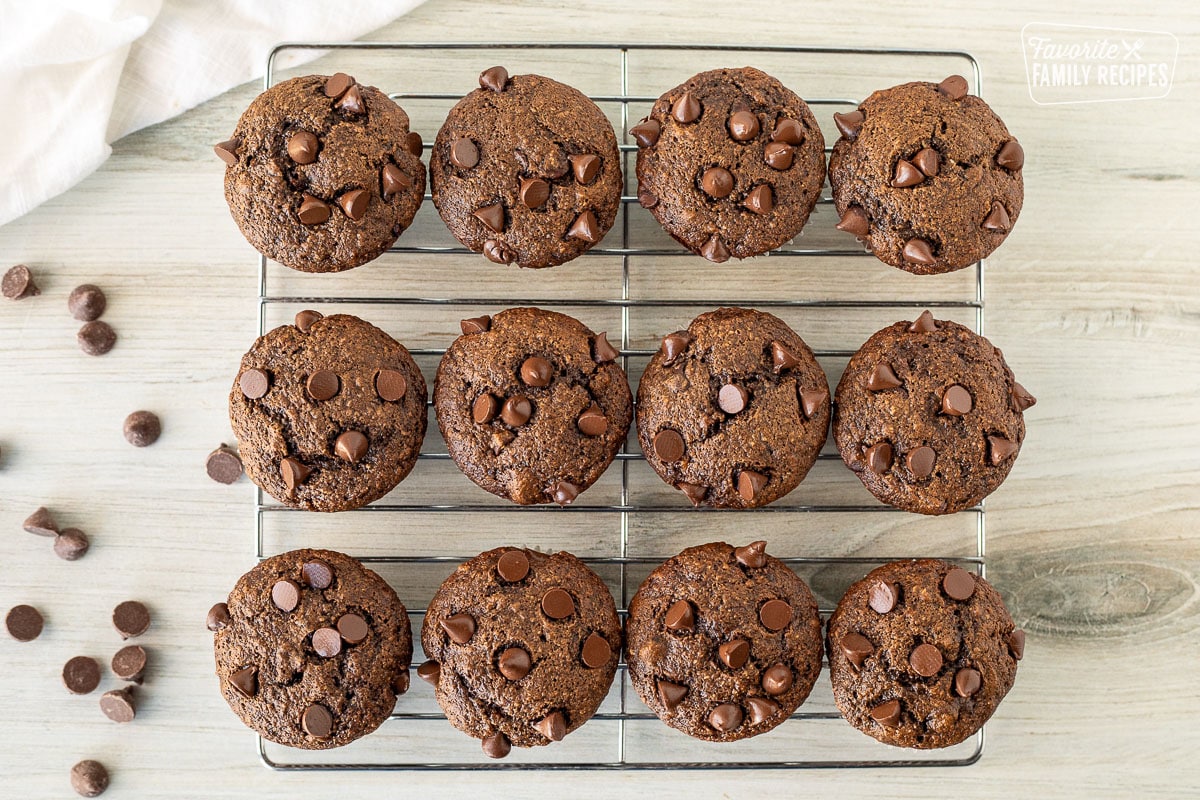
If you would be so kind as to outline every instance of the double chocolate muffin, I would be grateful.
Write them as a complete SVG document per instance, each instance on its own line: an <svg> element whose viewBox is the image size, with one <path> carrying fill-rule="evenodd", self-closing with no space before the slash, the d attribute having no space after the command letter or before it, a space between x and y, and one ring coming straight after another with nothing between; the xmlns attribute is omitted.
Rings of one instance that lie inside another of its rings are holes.
<svg viewBox="0 0 1200 800"><path fill-rule="evenodd" d="M437 420L452 459L464 474L485 490L520 504L558 503L566 506L596 481L612 461L625 440L632 417L632 399L626 376L616 361L619 354L603 333L595 334L576 319L560 313L533 308L516 308L461 321L463 334L448 348L439 365L433 390Z"/></svg>
<svg viewBox="0 0 1200 800"><path fill-rule="evenodd" d="M453 726L481 740L484 753L493 758L505 757L513 746L534 747L558 741L587 722L607 694L618 667L622 633L613 598L602 580L580 560L565 552L550 555L520 548L497 548L462 564L441 586L427 608L420 640L429 659L418 668L418 675L435 687L437 700Z"/></svg>
<svg viewBox="0 0 1200 800"><path fill-rule="evenodd" d="M647 461L663 480L683 492L693 504L725 508L749 508L768 504L795 489L813 465L826 438L830 414L830 395L826 377L806 343L779 318L753 309L723 308L697 316L686 330L668 334L642 374L638 392L637 415L639 441Z"/></svg>
<svg viewBox="0 0 1200 800"><path fill-rule="evenodd" d="M226 163L225 196L233 216L244 236L260 253L291 268L307 272L336 272L362 265L383 253L410 224L423 199L425 183L421 136L409 130L408 115L379 89L360 84L346 74L292 78L271 88L255 99L240 119L232 138L215 146L216 154Z"/></svg>
<svg viewBox="0 0 1200 800"><path fill-rule="evenodd" d="M229 396L230 415L246 474L267 493L285 505L317 511L341 511L360 507L386 494L407 476L417 459L427 424L425 379L407 350L383 331L356 317L342 314L325 317L315 311L301 311L293 325L280 326L257 340L243 359Z"/></svg>
<svg viewBox="0 0 1200 800"><path fill-rule="evenodd" d="M837 227L865 241L880 261L916 274L942 273L965 267L988 255L1005 240L1020 214L1023 200L1023 149L983 99L967 94L967 81L956 74L939 83L913 82L875 92L854 111L834 115L841 135L830 157L829 178L840 222Z"/></svg>
<svg viewBox="0 0 1200 800"><path fill-rule="evenodd" d="M657 567L640 587L630 604L626 628L628 669L632 683L643 701L668 725L697 738L712 741L734 741L767 732L788 718L809 694L820 671L822 656L821 624L815 599L806 584L782 562L765 553L765 542L757 541L741 548L717 542L688 549Z"/></svg>
<svg viewBox="0 0 1200 800"><path fill-rule="evenodd" d="M340 747L376 729L392 712L397 696L408 690L412 646L411 630L405 607L385 580L352 558L334 551L303 549L268 558L239 579L227 600L212 607L206 624L213 633L216 667L223 696L242 721L267 739L283 745L312 750Z"/></svg>
<svg viewBox="0 0 1200 800"><path fill-rule="evenodd" d="M876 332L851 358L837 387L833 429L835 441L845 463L877 499L903 510L932 515L953 513L974 505L996 489L1011 471L1026 434L1023 413L1037 401L1015 380L999 349L966 327L950 321L935 320L927 310L915 322L902 321Z"/></svg>
<svg viewBox="0 0 1200 800"><path fill-rule="evenodd" d="M806 102L771 76L750 66L738 69L721 69L700 73L659 97L648 116L630 130L638 145L637 169L639 202L654 215L666 232L690 250L714 262L748 258L781 246L801 232L817 200L826 175L823 136Z"/></svg>
<svg viewBox="0 0 1200 800"><path fill-rule="evenodd" d="M955 745L972 735L984 724L1013 685L1017 666L1024 653L1025 633L1015 627L999 593L983 579L950 563L930 559L894 562L875 569L848 589L829 620L827 645L834 698L843 716L855 727L882 742L903 747L930 749Z"/></svg>
<svg viewBox="0 0 1200 800"><path fill-rule="evenodd" d="M601 240L614 224L620 203L622 176L616 139L610 122L596 105L578 90L537 74L509 76L503 67L492 67L479 75L480 88L467 95L451 110L437 136L430 159L431 198L451 233L465 246L497 263L532 268L552 267L575 258Z"/></svg>

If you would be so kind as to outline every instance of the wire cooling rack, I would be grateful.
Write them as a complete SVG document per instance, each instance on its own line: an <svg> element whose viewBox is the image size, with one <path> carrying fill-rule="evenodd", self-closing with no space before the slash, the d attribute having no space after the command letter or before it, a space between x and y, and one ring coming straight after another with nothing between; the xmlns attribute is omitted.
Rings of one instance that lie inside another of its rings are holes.
<svg viewBox="0 0 1200 800"><path fill-rule="evenodd" d="M382 87L405 108L428 149L446 113L489 65L505 64L511 73L540 72L575 86L599 104L618 132L626 182L620 216L605 240L574 262L542 272L493 265L452 241L428 200L397 245L370 266L335 275L307 275L259 258L258 323L260 335L305 308L360 314L406 343L427 377L456 333L459 319L523 304L569 312L619 344L621 362L633 385L663 335L718 304L764 308L782 317L808 341L835 386L847 358L874 330L927 308L984 332L984 263L945 276L912 276L878 263L851 236L837 231L827 187L802 237L760 259L712 266L671 241L636 203L635 145L627 133L663 92L702 70L748 63L770 72L807 99L830 144L837 139L831 115L852 108L871 91L907 80L965 74L975 95L980 93L980 66L970 54L960 51L706 45L293 43L278 45L267 60L265 87L297 74L345 72ZM631 688L623 660L612 690L590 722L558 744L514 752L502 762L484 758L476 741L450 728L429 687L415 677L424 604L453 567L484 549L507 544L574 552L600 574L617 598L622 619L633 592L654 566L685 547L719 539L742 543L760 538L813 587L825 619L848 584L883 562L906 557L943 557L985 574L985 525L983 504L948 518L921 518L875 502L827 444L804 485L771 506L745 511L696 510L648 469L632 434L608 472L572 505L522 507L500 501L473 486L453 467L430 412L429 432L414 473L388 496L360 510L333 515L296 512L255 491L255 554L259 559L300 546L328 547L355 555L389 580L409 607L417 648L412 686L380 730L340 750L310 754L256 740L262 763L275 770L488 770L782 769L969 765L983 755L984 731L954 748L934 752L891 749L850 728L837 714L825 668L810 698L789 720L768 734L728 745L696 741L659 722ZM299 70L287 66L317 55Z"/></svg>

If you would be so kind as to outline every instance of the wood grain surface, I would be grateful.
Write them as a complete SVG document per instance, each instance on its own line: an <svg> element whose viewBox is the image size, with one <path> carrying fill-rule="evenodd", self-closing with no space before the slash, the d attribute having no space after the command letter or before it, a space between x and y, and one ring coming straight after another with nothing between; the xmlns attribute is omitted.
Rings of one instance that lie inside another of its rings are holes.
<svg viewBox="0 0 1200 800"><path fill-rule="evenodd" d="M204 455L229 435L225 397L238 360L256 334L257 261L229 218L211 144L225 138L261 83L247 84L161 125L119 140L108 163L79 186L0 230L0 267L23 262L34 268L42 296L0 306L0 609L31 602L47 615L46 633L25 645L0 634L1 798L70 797L68 769L79 758L101 759L114 775L107 797L166 798L553 796L719 796L1173 797L1198 795L1200 627L1200 272L1195 257L1200 159L1195 133L1200 122L1200 14L1191 3L1032 3L810 3L587 2L434 0L367 38L380 41L620 41L962 48L980 60L986 97L1026 148L1026 202L1015 232L987 264L987 331L1039 402L1026 416L1029 434L1014 473L988 501L988 574L1030 637L1015 687L988 726L986 753L973 767L856 770L602 773L291 773L266 771L257 761L252 735L232 716L217 690L204 614L254 562L252 486L218 486L203 475ZM1172 31L1180 42L1171 94L1151 101L1039 107L1028 94L1019 31L1028 21ZM317 515L273 515L265 544L272 552L312 541L359 552L402 550L410 535L443 539L449 552L471 554L506 538L548 547L574 536L581 551L605 548L579 519L549 525L542 516L507 515L483 532L455 515L329 526ZM103 689L117 686L106 664L121 644L108 619L112 606L131 597L148 603L155 618L142 640L152 659L137 721L119 727L98 713L98 695L71 697L60 684L60 667L71 655L91 654L105 663ZM565 267L550 275L506 272L473 262L397 265L389 279L422 281L430 295L486 280L488 294L507 297L612 294L613 267L596 258L594 275ZM856 553L882 537L899 552L961 542L961 523L887 516L879 528L831 516L816 533L798 532L793 515L766 515L770 537L792 552ZM760 259L718 273L698 262L649 264L638 279L705 301L719 279L746 297L790 296L786 259ZM104 286L119 344L103 359L80 354L65 296L83 281ZM710 536L747 537L744 525L710 513L639 521L643 555L665 555ZM91 536L94 550L74 564L54 558L48 541L21 532L21 520L40 504ZM458 316L378 309L388 328L414 347L444 346ZM789 319L814 347L831 349L870 331L877 317L794 315ZM869 499L835 462L822 462L796 499ZM449 464L431 464L406 490L427 501L445 491L479 499ZM120 422L138 407L160 413L164 436L144 451L124 443ZM643 346L700 310L688 308L636 319L630 342ZM926 289L880 267L864 290L921 298ZM463 743L441 722L395 746L437 749ZM847 730L801 744L831 754L859 745ZM367 266L341 286L369 292L387 274ZM645 752L671 752L680 742L663 734L630 743ZM411 604L422 603L441 575L411 577ZM840 293L862 289L831 266L818 279ZM852 67L842 64L797 83L836 85ZM399 64L371 82L422 85ZM955 297L970 289L960 276L938 283L938 294ZM840 579L813 572L804 576L832 596ZM303 294L305 277L277 274L281 287ZM618 485L608 475L592 492L607 503ZM636 479L651 498L664 497L647 471ZM599 328L611 321L595 309L579 313ZM465 66L429 71L433 81ZM417 125L430 142L437 122ZM942 75L895 74L894 82ZM828 209L809 225L831 225Z"/></svg>

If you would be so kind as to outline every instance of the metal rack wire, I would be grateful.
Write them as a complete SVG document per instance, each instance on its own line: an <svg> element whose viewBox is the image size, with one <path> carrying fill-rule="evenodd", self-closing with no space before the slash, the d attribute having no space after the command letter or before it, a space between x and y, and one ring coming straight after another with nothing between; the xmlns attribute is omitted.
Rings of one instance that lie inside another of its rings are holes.
<svg viewBox="0 0 1200 800"><path fill-rule="evenodd" d="M775 732L731 747L672 738L659 756L642 759L633 751L669 733L631 690L623 659L610 697L582 731L602 726L617 739L611 757L584 750L559 760L541 756L567 743L514 754L506 761L489 761L475 748L461 751L456 741L432 752L425 740L430 724L450 728L428 698L421 708L409 703L422 684L403 698L381 730L361 742L391 734L402 746L358 752L353 758L280 749L257 737L257 751L264 765L275 770L781 769L968 765L981 758L985 732L944 753L919 753L880 746L846 727L830 701L814 709L812 699ZM401 296L373 285L364 292L331 296L310 290L272 294L269 279L289 272L259 257L258 330L265 334L273 311L313 306L377 306L412 313L431 306L451 316L453 307L492 309L518 305L615 310L620 314L620 362L632 381L631 363L647 361L654 349L634 346L634 316L678 308L705 310L719 304L770 309L878 310L883 324L895 321L894 311L930 308L972 317L975 331L984 332L984 261L975 263L973 293L965 298L894 299L865 297L733 297L726 289L705 297L640 296L631 281L642 264L697 258L668 240L647 244L631 229L637 194L627 182L618 222L602 243L580 258L581 262L607 257L620 260L619 297L431 296L419 284L393 287L413 294ZM699 58L711 69L732 56L793 61L848 58L889 75L887 59L957 65L978 95L981 87L980 66L970 54L958 51L836 48L636 44L290 43L276 46L266 62L265 88L275 84L281 61L296 52L323 51L329 71L341 69L348 56L359 56L367 66L384 55L403 64L437 53L446 58L466 54L456 84L462 91L389 93L400 104L428 103L445 111L471 87L479 70L509 58L537 58L544 72L571 83L559 68L567 54L588 60L610 60L618 74L617 91L586 92L596 103L614 110L625 176L632 176L637 147L625 133L638 117L630 108L648 108L662 91L693 73L682 64L678 80L664 83L653 93L631 85L637 68L630 60L657 57L673 65ZM585 494L572 506L520 506L480 501L402 502L390 496L356 511L322 518L323 525L349 526L375 515L462 515L483 524L495 514L497 526L514 519L567 520L583 514L615 527L618 545L614 554L585 556L583 560L608 576L622 614L636 585L631 574L644 574L663 559L633 553L637 534L630 523L645 515L737 515L751 525L763 515L906 515L882 504L861 502L780 502L763 508L734 512L687 508L675 497L641 498L633 471L643 458L632 436L610 470L620 472L614 502L593 502ZM948 558L985 574L985 512L981 504L965 512L975 523L955 552L889 552L783 557L795 570L846 567L859 576L881 562L917 555ZM475 552L353 553L377 569L386 565L407 582L407 571L429 564L448 572ZM823 724L822 735L851 730L845 746L795 754L793 741L769 750L758 745L794 725ZM841 234L837 246L786 246L770 254L817 268L830 256L874 262L869 253ZM414 242L411 230L380 261L468 256L471 252L456 244ZM255 489L255 557L266 558L274 548L267 540L267 521L298 519L293 509L272 502ZM838 107L856 107L860 95L805 97L824 124ZM821 362L849 358L859 342L847 341L843 347L814 348ZM432 447L428 437L414 474L431 464L450 460L444 448ZM443 346L409 349L418 360L440 358ZM423 608L409 609L415 632L419 631ZM647 726L635 744L628 744L634 726ZM827 618L835 597L822 601L821 616ZM820 461L839 462L837 452L823 452ZM936 288L939 277L928 277L922 287ZM572 549L566 536L554 546ZM553 274L538 283L553 288ZM818 206L832 205L826 192ZM889 83L875 77L874 89Z"/></svg>

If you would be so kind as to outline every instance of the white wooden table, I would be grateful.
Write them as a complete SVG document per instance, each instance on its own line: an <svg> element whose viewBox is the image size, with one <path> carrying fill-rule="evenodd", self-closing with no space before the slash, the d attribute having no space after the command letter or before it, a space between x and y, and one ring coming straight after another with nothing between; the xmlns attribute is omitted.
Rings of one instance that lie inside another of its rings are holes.
<svg viewBox="0 0 1200 800"><path fill-rule="evenodd" d="M1195 403L1200 387L1200 274L1193 257L1200 162L1196 148L1200 15L1182 0L1130 12L1127 4L1073 2L1056 16L1030 0L966 9L901 1L886 10L863 3L735 4L704 9L682 0L649 4L620 0L562 8L557 3L433 1L368 38L384 41L664 41L962 48L980 59L987 97L1026 148L1026 199L1019 226L988 264L987 331L1040 402L1027 415L1029 435L1014 474L988 501L988 572L1030 638L1015 687L989 725L986 754L968 768L801 772L282 774L258 765L251 736L231 714L216 690L204 613L253 562L250 484L222 487L203 476L204 455L229 435L225 398L238 358L255 336L253 255L228 217L210 144L225 138L260 84L250 83L162 125L120 140L110 161L79 186L0 230L0 267L23 262L34 268L43 296L0 306L0 591L0 609L28 601L44 610L48 629L38 641L22 645L0 635L0 703L6 711L0 748L0 797L70 797L67 771L80 757L101 759L113 773L112 797L288 797L307 791L320 796L616 795L745 797L757 793L857 796L1173 796L1200 791L1195 764L1200 687L1196 679L1200 545L1200 434ZM1174 31L1181 58L1169 97L1143 102L1038 106L1027 92L1019 31L1029 21ZM120 728L98 714L97 696L70 697L59 682L60 665L77 653L107 660L120 644L107 619L113 605L129 597L145 600L155 616L144 642L153 660L138 720ZM102 359L80 354L64 300L83 281L104 286L119 346ZM19 524L39 504L91 535L94 549L79 563L62 562ZM143 451L122 440L121 419L136 408L152 408L164 418L163 438ZM459 552L478 551L468 537Z"/></svg>

